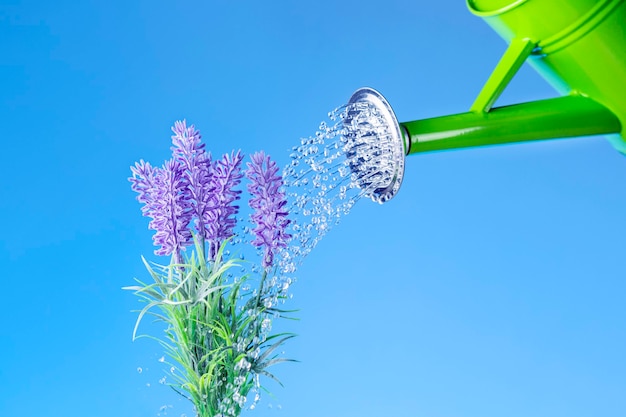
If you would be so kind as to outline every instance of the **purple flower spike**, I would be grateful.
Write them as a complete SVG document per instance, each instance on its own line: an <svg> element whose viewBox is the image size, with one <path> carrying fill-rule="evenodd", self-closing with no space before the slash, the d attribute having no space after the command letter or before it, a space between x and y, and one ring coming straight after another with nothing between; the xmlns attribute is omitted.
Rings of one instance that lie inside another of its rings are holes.
<svg viewBox="0 0 626 417"><path fill-rule="evenodd" d="M172 142L174 146L172 149L176 156L180 156L184 162L188 162L193 161L195 157L205 153L205 145L201 141L201 137L200 132L196 130L194 125L187 127L186 124L186 120L181 121L176 121L174 125L171 129L174 134L172 137ZM191 169L192 165L187 165L186 168Z"/></svg>
<svg viewBox="0 0 626 417"><path fill-rule="evenodd" d="M150 216L151 210L154 203L154 195L156 191L156 175L157 171L147 162L140 160L140 162L135 163L135 167L131 167L131 171L134 175L128 179L132 184L131 189L140 194L136 197L138 201L145 204L142 208L142 212L144 216Z"/></svg>
<svg viewBox="0 0 626 417"><path fill-rule="evenodd" d="M285 207L287 203L285 194L281 189L283 182L281 177L277 174L279 170L278 165L261 151L251 156L252 163L247 163L246 177L251 181L247 187L253 197L249 200L249 206L255 210L251 217L256 226L254 230L255 238L251 243L255 246L264 248L264 257L262 263L264 268L271 267L277 250L286 247L291 235L285 232L290 222L287 218L288 213Z"/></svg>
<svg viewBox="0 0 626 417"><path fill-rule="evenodd" d="M166 255L175 254L179 263L180 251L191 244L192 236L188 226L193 215L189 199L188 184L183 168L179 162L174 160L168 160L157 174L158 194L155 216L148 226L157 232L153 238L154 245L158 245L162 247L154 252L158 255Z"/></svg>
<svg viewBox="0 0 626 417"><path fill-rule="evenodd" d="M167 161L162 168L154 168L142 160L130 169L134 175L129 179L132 183L131 189L139 193L138 200L144 203L142 210L144 215L152 218L148 228L156 231L153 240L154 244L162 247L154 251L156 255L166 255L175 254L176 262L180 262L180 251L191 243L192 237L188 225L193 214L189 200L188 183L184 175L184 170L179 161L171 160Z"/></svg>
<svg viewBox="0 0 626 417"><path fill-rule="evenodd" d="M213 192L214 204L211 211L207 211L205 218L206 219L207 237L211 244L210 258L213 259L223 241L234 235L233 230L236 224L236 219L235 217L239 210L239 206L233 204L240 198L241 191L234 188L240 184L243 175L241 171L241 164L244 156L238 150L237 153L225 154L221 159L216 161L213 167L211 179L213 185L212 192Z"/></svg>
<svg viewBox="0 0 626 417"><path fill-rule="evenodd" d="M204 145L201 141L201 137L200 132L196 130L194 125L187 127L185 119L182 121L176 121L172 129L173 157L181 163L188 182L188 190L194 213L196 220L196 229L199 233L199 238L202 243L207 235L204 220L215 203L213 196L214 186L211 180L211 155L205 152Z"/></svg>

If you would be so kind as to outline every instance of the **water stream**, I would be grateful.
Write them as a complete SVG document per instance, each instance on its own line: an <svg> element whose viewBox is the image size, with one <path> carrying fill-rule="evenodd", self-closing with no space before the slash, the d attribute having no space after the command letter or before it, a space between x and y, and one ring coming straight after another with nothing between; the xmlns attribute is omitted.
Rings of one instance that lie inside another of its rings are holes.
<svg viewBox="0 0 626 417"><path fill-rule="evenodd" d="M276 254L277 268L263 280L263 301L266 308L274 307L292 297L288 289L295 280L294 274L304 259L330 230L341 221L342 217L348 215L356 203L362 199L369 199L383 204L391 195L387 192L397 179L398 163L398 151L388 119L377 106L369 102L358 102L339 107L328 114L328 120L321 122L315 135L301 140L298 146L293 147L290 157L290 164L283 170L283 181L288 200L288 211L291 222L288 231L292 236L288 246ZM281 315L266 316L257 336L262 342L268 337L272 326L272 319ZM254 410L260 398L260 385L257 374L253 390L248 395L250 401L247 407ZM249 272L259 278L263 271L254 263ZM245 225L244 235L250 232ZM247 269L242 266L242 274ZM245 299L240 303L245 306Z"/></svg>
<svg viewBox="0 0 626 417"><path fill-rule="evenodd" d="M279 266L282 273L287 275L295 271L297 267L333 226L337 225L343 216L348 215L356 203L364 197L383 204L390 196L382 192L396 179L397 163L389 123L378 107L368 102L358 102L339 107L328 114L329 120L321 122L314 136L301 139L300 145L292 148L291 163L284 169L283 178L290 202L290 214L292 221L290 233L293 235L290 246L281 252Z"/></svg>

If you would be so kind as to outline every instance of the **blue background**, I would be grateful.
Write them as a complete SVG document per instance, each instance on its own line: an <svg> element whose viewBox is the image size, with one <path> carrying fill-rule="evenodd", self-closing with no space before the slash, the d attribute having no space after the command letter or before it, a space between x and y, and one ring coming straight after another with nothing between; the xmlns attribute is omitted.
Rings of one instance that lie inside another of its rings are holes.
<svg viewBox="0 0 626 417"><path fill-rule="evenodd" d="M284 165L300 137L312 135L329 110L344 103L358 87L371 86L385 94L401 122L466 111L507 46L486 24L469 13L462 1L180 1L0 1L0 114L2 145L0 214L1 318L0 416L189 416L191 408L158 380L165 374L160 347L149 340L130 341L138 300L120 288L145 275L140 254L153 258L150 231L127 181L129 166L142 157L158 164L169 156L170 126L179 118L195 124L214 155L240 148L247 154L263 148ZM273 369L286 386L268 385L276 397L267 396L251 416L298 416L561 417L626 415L626 288L624 266L626 191L626 159L600 137L409 156L405 180L397 198L382 206L363 200L314 250L300 270L290 306L300 309L300 320L285 327L300 334L285 347L285 354L302 361ZM532 69L524 66L497 104L502 105L557 96Z"/></svg>

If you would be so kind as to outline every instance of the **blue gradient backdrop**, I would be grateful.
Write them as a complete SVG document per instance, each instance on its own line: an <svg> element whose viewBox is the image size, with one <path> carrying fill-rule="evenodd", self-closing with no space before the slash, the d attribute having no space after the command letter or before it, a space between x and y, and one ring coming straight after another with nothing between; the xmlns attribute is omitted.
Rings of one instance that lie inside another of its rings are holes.
<svg viewBox="0 0 626 417"><path fill-rule="evenodd" d="M300 137L311 135L329 110L344 103L356 88L369 85L384 93L402 121L466 111L507 45L460 1L168 1L0 1L0 119L1 125L0 204L1 326L0 416L118 417L191 416L190 407L159 381L164 373L159 346L148 340L130 341L138 300L120 288L145 274L139 255L153 258L150 233L127 181L129 166L142 157L158 164L169 156L170 125L183 117L198 127L214 155L240 147L246 154L263 148L283 165ZM301 320L286 327L300 335L286 346L286 355L302 361L274 368L286 387L269 384L276 397L267 397L250 416L395 417L622 417L626 415L626 283L625 262L626 162L602 137L589 138L411 156L407 159L406 178L398 197L383 206L364 201L320 243L301 268L290 307L299 308ZM499 106L557 95L531 68L524 67L498 102Z"/></svg>

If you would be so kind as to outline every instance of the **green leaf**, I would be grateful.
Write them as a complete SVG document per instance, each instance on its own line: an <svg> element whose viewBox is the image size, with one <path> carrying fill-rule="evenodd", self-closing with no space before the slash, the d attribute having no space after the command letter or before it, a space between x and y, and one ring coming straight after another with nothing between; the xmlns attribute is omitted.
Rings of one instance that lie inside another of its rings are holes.
<svg viewBox="0 0 626 417"><path fill-rule="evenodd" d="M264 352L257 360L258 363L261 363L275 350L287 340L292 338L296 336L293 334L291 334L281 339L269 347L266 348Z"/></svg>
<svg viewBox="0 0 626 417"><path fill-rule="evenodd" d="M277 379L274 375L265 370L260 370L259 374L265 375L266 376L276 381L281 387L285 387L284 386L281 381Z"/></svg>

